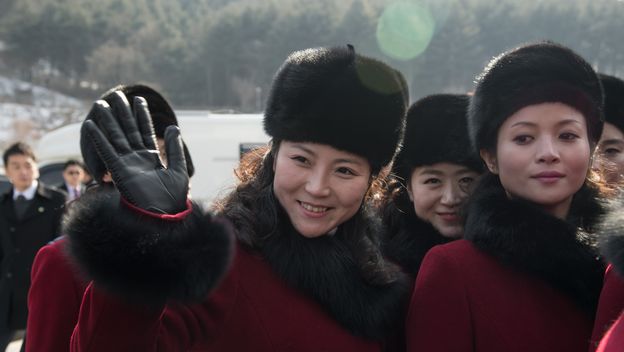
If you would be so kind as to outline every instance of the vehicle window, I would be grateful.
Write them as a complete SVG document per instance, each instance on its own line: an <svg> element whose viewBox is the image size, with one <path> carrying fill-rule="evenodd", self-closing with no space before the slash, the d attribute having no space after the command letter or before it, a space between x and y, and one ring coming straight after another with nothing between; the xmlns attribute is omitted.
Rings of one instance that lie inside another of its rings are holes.
<svg viewBox="0 0 624 352"><path fill-rule="evenodd" d="M63 183L63 178L62 176L64 163L57 163L53 164L50 164L40 167L40 175L39 180L45 184L49 186L55 187Z"/></svg>

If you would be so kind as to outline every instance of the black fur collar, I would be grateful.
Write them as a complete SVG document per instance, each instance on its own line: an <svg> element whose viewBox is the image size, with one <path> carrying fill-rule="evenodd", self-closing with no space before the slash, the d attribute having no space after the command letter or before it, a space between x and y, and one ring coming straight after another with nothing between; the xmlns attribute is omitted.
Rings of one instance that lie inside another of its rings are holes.
<svg viewBox="0 0 624 352"><path fill-rule="evenodd" d="M390 263L379 264L383 259L376 245L370 246L381 229L380 225L370 218L366 226L360 227L369 233L356 233L350 220L339 228L335 234L312 239L305 238L296 231L288 221L283 221L274 235L269 237L260 250L270 265L286 282L310 296L322 306L335 319L355 335L375 340L382 340L399 327L405 310L411 287L409 278L395 266ZM359 265L362 261L355 253L363 253L362 247L377 248L377 254L367 258L370 268ZM287 219L285 212L279 219ZM373 267L378 272L371 272Z"/></svg>
<svg viewBox="0 0 624 352"><path fill-rule="evenodd" d="M527 202L520 200L510 200L506 195L496 175L486 175L475 190L466 210L465 238L473 243L480 249L496 258L503 263L540 278L573 298L582 309L593 316L602 284L603 266L596 253L595 237L592 233L603 210L595 191L584 185L572 202L569 219L565 221L556 218Z"/></svg>
<svg viewBox="0 0 624 352"><path fill-rule="evenodd" d="M608 215L604 219L599 232L600 246L601 251L607 261L611 263L617 272L624 277L624 191L617 196L619 197L610 204Z"/></svg>
<svg viewBox="0 0 624 352"><path fill-rule="evenodd" d="M443 236L429 223L422 220L412 213L404 215L402 223L397 232L390 237L384 245L384 254L390 259L398 264L409 274L415 277L418 272L422 261L425 255L433 246L450 242L452 239Z"/></svg>

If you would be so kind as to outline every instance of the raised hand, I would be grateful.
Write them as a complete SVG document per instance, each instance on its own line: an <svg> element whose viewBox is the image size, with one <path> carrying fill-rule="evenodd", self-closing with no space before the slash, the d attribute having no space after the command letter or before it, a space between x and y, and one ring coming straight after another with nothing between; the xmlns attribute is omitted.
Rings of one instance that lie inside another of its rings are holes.
<svg viewBox="0 0 624 352"><path fill-rule="evenodd" d="M160 160L151 119L145 99L135 97L132 110L123 92L115 92L110 105L102 100L95 102L82 126L82 135L91 138L98 154L111 174L115 185L125 200L140 208L154 213L173 214L185 210L188 190L189 180L179 129L175 126L169 126L165 132L165 144L169 167L164 167Z"/></svg>

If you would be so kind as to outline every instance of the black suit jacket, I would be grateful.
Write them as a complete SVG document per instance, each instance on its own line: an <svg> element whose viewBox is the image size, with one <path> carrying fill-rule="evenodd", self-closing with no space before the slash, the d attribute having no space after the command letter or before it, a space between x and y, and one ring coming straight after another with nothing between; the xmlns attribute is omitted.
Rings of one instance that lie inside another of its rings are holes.
<svg viewBox="0 0 624 352"><path fill-rule="evenodd" d="M37 252L41 247L59 235L61 218L64 210L65 196L62 192L48 187L39 182L39 186L22 219L18 220L13 206L13 189L3 195L0 199L0 225L1 265L0 272L3 276L0 280L0 314L7 310L9 314L0 315L0 328L5 326L12 330L25 328L27 315L27 295L30 284L30 272L32 263Z"/></svg>

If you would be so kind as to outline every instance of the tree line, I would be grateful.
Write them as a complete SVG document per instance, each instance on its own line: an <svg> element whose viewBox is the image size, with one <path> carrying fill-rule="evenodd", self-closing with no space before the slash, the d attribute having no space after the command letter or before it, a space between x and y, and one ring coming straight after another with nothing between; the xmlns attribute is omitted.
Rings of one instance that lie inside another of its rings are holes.
<svg viewBox="0 0 624 352"><path fill-rule="evenodd" d="M12 75L90 100L115 84L141 81L162 89L176 107L222 109L248 112L261 110L269 90L273 74L287 55L295 49L352 43L357 51L386 61L403 72L408 80L412 99L439 92L462 92L471 90L475 76L492 56L525 42L544 39L554 40L570 47L586 57L598 70L617 75L624 73L624 43L621 39L624 2L616 0L434 0L412 1L380 0L181 0L177 1L161 0L3 0L0 5L0 40L4 44L0 56L0 68L4 74Z"/></svg>

